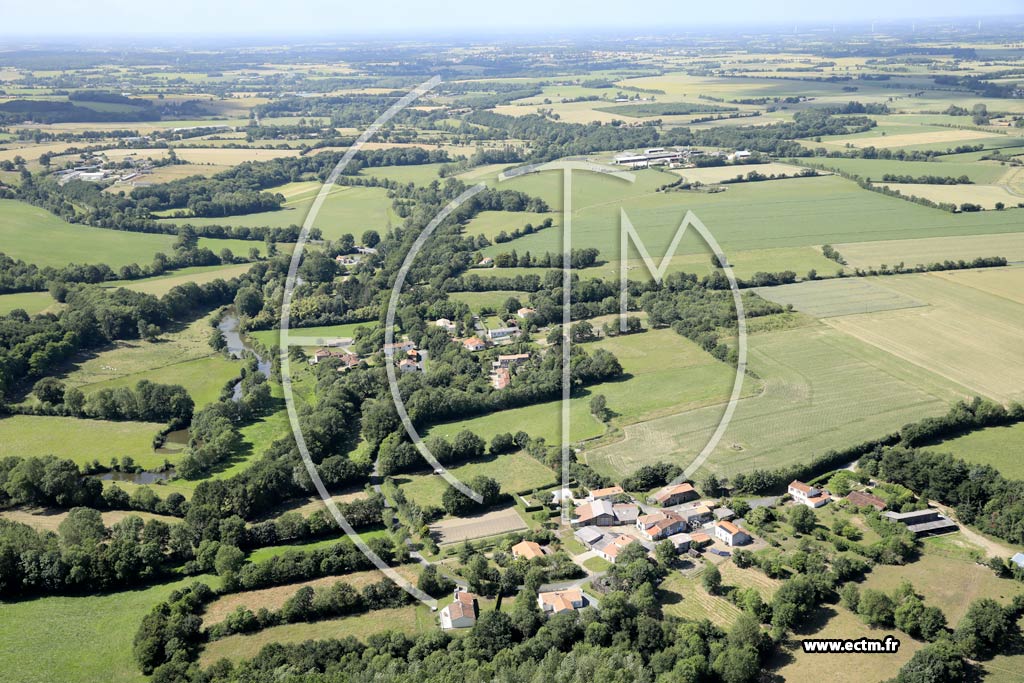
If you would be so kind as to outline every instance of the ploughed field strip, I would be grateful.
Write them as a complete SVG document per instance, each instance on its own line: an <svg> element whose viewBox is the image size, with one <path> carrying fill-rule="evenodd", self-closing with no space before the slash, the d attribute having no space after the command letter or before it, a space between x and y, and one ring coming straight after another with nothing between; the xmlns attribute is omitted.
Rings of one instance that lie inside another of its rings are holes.
<svg viewBox="0 0 1024 683"><path fill-rule="evenodd" d="M467 517L451 518L433 524L430 528L431 533L439 536L441 545L503 534L526 529L527 526L514 507L510 507Z"/></svg>
<svg viewBox="0 0 1024 683"><path fill-rule="evenodd" d="M762 287L755 290L763 298L784 305L791 305L798 311L820 318L926 306L922 301L864 279L843 278L817 281L809 281L775 287Z"/></svg>

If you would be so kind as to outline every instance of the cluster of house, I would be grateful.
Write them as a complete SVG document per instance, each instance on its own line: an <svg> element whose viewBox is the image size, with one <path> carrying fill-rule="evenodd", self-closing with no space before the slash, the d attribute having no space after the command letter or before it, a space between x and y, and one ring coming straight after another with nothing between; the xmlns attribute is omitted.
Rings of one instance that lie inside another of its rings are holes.
<svg viewBox="0 0 1024 683"><path fill-rule="evenodd" d="M337 368L338 372L343 372L357 366L360 361L360 357L356 354L343 349L321 348L315 351L308 359L309 364L315 365L324 360L332 358L337 358L340 362Z"/></svg>
<svg viewBox="0 0 1024 683"><path fill-rule="evenodd" d="M736 513L724 506L715 507L701 502L686 504L701 498L690 483L682 483L665 487L649 498L647 504L662 506L658 509L641 510L642 506L634 500L627 502L612 502L621 499L625 492L619 485L590 491L586 501L576 508L573 522L576 539L609 562L615 562L622 549L637 541L650 550L656 542L667 539L672 542L678 553L693 552L718 540L729 546L746 545L752 541L751 535L732 521Z"/></svg>
<svg viewBox="0 0 1024 683"><path fill-rule="evenodd" d="M384 345L383 350L385 357L391 359L400 358L397 364L399 370L404 373L409 372L422 372L423 368L423 358L415 343L409 340L406 340Z"/></svg>
<svg viewBox="0 0 1024 683"><path fill-rule="evenodd" d="M521 353L517 354L509 354L499 355L496 360L492 362L491 383L497 389L503 389L511 383L511 374L513 369L527 362L530 358L530 353Z"/></svg>

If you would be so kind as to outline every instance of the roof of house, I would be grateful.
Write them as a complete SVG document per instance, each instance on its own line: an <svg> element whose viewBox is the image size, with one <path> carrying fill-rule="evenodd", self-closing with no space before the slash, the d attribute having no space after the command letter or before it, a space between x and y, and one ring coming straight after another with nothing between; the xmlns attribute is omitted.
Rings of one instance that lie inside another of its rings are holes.
<svg viewBox="0 0 1024 683"><path fill-rule="evenodd" d="M721 521L716 524L717 527L721 528L732 536L738 533L746 533L741 529L731 522L727 521Z"/></svg>
<svg viewBox="0 0 1024 683"><path fill-rule="evenodd" d="M850 501L854 505L858 507L873 506L882 511L887 505L884 500L872 494L862 491L852 491L846 496L846 500Z"/></svg>
<svg viewBox="0 0 1024 683"><path fill-rule="evenodd" d="M660 502L668 499L674 496L694 492L694 487L688 483L683 483L666 487L657 492L653 497Z"/></svg>
<svg viewBox="0 0 1024 683"><path fill-rule="evenodd" d="M694 516L703 516L711 514L711 509L705 505L701 505L682 511L682 514L686 519Z"/></svg>
<svg viewBox="0 0 1024 683"><path fill-rule="evenodd" d="M476 594L463 590L458 590L455 595L456 601L460 602L464 604L473 605L477 601L478 597Z"/></svg>
<svg viewBox="0 0 1024 683"><path fill-rule="evenodd" d="M672 541L674 545L678 546L681 545L691 543L693 539L691 535L686 533L678 533L667 537L669 541Z"/></svg>
<svg viewBox="0 0 1024 683"><path fill-rule="evenodd" d="M544 553L540 545L535 542L524 540L517 544L512 546L511 550L515 556L531 559L544 556Z"/></svg>
<svg viewBox="0 0 1024 683"><path fill-rule="evenodd" d="M556 613L575 609L573 603L577 603L582 602L582 592L577 589L569 589L560 591L542 592L538 596L542 604L549 605L552 607L552 611Z"/></svg>
<svg viewBox="0 0 1024 683"><path fill-rule="evenodd" d="M526 360L530 358L530 353L520 353L518 354L509 354L499 355L498 358L499 361L505 360L509 361L522 360Z"/></svg>
<svg viewBox="0 0 1024 683"><path fill-rule="evenodd" d="M1014 554L1010 559L1013 563L1019 566L1024 567L1024 553L1020 552Z"/></svg>
<svg viewBox="0 0 1024 683"><path fill-rule="evenodd" d="M620 522L627 523L631 523L636 521L638 515L639 509L636 504L628 503L617 503L612 505L615 516Z"/></svg>
<svg viewBox="0 0 1024 683"><path fill-rule="evenodd" d="M613 538L604 546L600 549L602 553L610 557L614 558L626 547L637 541L634 537L621 534Z"/></svg>
<svg viewBox="0 0 1024 683"><path fill-rule="evenodd" d="M589 545L603 537L603 532L595 526L584 526L576 531L577 537L583 542Z"/></svg>
<svg viewBox="0 0 1024 683"><path fill-rule="evenodd" d="M883 516L896 521L901 521L910 520L921 517L925 517L936 516L940 514L938 510L933 508L924 508L926 509L907 512L897 512L889 511L884 513Z"/></svg>
<svg viewBox="0 0 1024 683"><path fill-rule="evenodd" d="M466 339L462 342L465 347L478 346L486 346L486 342L475 336Z"/></svg>
<svg viewBox="0 0 1024 683"><path fill-rule="evenodd" d="M605 500L599 500L583 504L575 509L576 514L580 521L591 519L604 515L614 516L614 509L611 503Z"/></svg>
<svg viewBox="0 0 1024 683"><path fill-rule="evenodd" d="M476 608L477 595L466 591L457 590L455 594L455 600L446 607L449 618L454 619L465 617L476 618Z"/></svg>
<svg viewBox="0 0 1024 683"><path fill-rule="evenodd" d="M809 485L798 480L794 480L789 484L789 488L794 488L804 493L808 493L813 489Z"/></svg>
<svg viewBox="0 0 1024 683"><path fill-rule="evenodd" d="M711 538L707 533L701 532L695 532L691 534L691 538L692 542L700 544L710 542Z"/></svg>
<svg viewBox="0 0 1024 683"><path fill-rule="evenodd" d="M590 496L595 497L612 496L624 493L622 487L618 485L590 491Z"/></svg>
<svg viewBox="0 0 1024 683"><path fill-rule="evenodd" d="M714 510L713 513L716 518L720 520L729 517L735 516L735 512L731 509L727 507L721 507Z"/></svg>

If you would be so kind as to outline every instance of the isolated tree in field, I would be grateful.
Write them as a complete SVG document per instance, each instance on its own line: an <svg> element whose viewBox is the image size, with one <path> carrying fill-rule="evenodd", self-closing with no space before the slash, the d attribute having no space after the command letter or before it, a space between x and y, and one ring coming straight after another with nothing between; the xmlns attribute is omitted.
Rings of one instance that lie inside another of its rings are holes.
<svg viewBox="0 0 1024 683"><path fill-rule="evenodd" d="M702 583L705 588L710 594L715 595L721 587L722 581L721 573L715 564L709 563L704 571L702 577Z"/></svg>
<svg viewBox="0 0 1024 683"><path fill-rule="evenodd" d="M802 505L796 505L789 511L788 520L796 533L812 533L816 524L816 517L809 507Z"/></svg>
<svg viewBox="0 0 1024 683"><path fill-rule="evenodd" d="M606 422L610 417L605 396L602 394L595 394L590 401L590 408L591 414L601 421Z"/></svg>
<svg viewBox="0 0 1024 683"><path fill-rule="evenodd" d="M597 340L597 335L592 324L588 321L584 320L572 326L571 331L571 339L573 343L579 343Z"/></svg>
<svg viewBox="0 0 1024 683"><path fill-rule="evenodd" d="M972 657L983 656L998 651L1012 630L1011 608L1004 609L999 603L990 598L982 598L972 602L967 612L958 625L954 633L954 638L964 649L965 653Z"/></svg>

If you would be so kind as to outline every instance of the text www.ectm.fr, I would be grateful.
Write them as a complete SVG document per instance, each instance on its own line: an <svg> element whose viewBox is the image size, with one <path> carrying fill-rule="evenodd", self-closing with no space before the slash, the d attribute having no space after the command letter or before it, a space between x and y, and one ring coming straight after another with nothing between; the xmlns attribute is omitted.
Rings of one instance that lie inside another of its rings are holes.
<svg viewBox="0 0 1024 683"><path fill-rule="evenodd" d="M805 653L896 653L900 646L900 641L892 636L886 636L883 640L866 638L852 639L806 639L801 642Z"/></svg>

